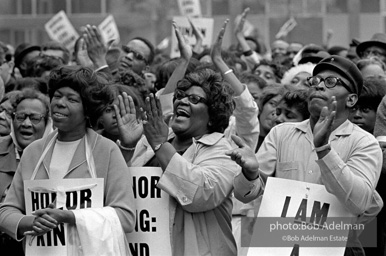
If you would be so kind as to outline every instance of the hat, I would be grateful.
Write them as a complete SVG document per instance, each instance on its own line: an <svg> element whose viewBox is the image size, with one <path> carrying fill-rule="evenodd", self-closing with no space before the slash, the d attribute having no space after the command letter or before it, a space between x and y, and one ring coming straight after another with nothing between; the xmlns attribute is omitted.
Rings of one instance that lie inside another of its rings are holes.
<svg viewBox="0 0 386 256"><path fill-rule="evenodd" d="M313 71L313 75L317 75L319 73L326 70L331 70L337 72L349 81L350 81L350 88L359 96L362 89L363 83L363 79L362 75L360 71L354 63L346 58L337 55L333 55L326 58L319 62L315 67Z"/></svg>
<svg viewBox="0 0 386 256"><path fill-rule="evenodd" d="M378 46L386 50L386 34L382 33L375 33L369 41L365 41L356 46L356 53L357 53L359 57L361 57L363 52L365 51L365 49L371 46Z"/></svg>
<svg viewBox="0 0 386 256"><path fill-rule="evenodd" d="M322 59L326 58L331 55L325 51L320 51L316 53L309 53L307 54L299 60L298 64L304 64L310 62L314 64L315 64L319 63Z"/></svg>
<svg viewBox="0 0 386 256"><path fill-rule="evenodd" d="M328 53L331 55L339 55L340 52L344 51L348 51L348 48L341 46L333 46L328 49Z"/></svg>
<svg viewBox="0 0 386 256"><path fill-rule="evenodd" d="M41 47L36 45L32 45L28 43L21 43L15 50L15 55L14 53L15 61L15 67L19 67L23 58L29 53L33 51L40 51L41 49Z"/></svg>

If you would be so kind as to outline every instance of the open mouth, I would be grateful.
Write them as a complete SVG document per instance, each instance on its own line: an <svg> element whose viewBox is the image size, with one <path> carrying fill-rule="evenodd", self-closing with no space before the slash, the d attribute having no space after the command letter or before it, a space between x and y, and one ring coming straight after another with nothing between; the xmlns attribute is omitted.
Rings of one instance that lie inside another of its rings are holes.
<svg viewBox="0 0 386 256"><path fill-rule="evenodd" d="M67 118L68 116L64 114L56 112L51 116L54 118L58 119Z"/></svg>
<svg viewBox="0 0 386 256"><path fill-rule="evenodd" d="M29 138L33 136L35 134L31 131L22 130L24 131L20 131L20 135L24 138Z"/></svg>
<svg viewBox="0 0 386 256"><path fill-rule="evenodd" d="M179 108L178 108L175 113L176 117L179 118L179 117L190 118L190 113L187 111L183 109Z"/></svg>

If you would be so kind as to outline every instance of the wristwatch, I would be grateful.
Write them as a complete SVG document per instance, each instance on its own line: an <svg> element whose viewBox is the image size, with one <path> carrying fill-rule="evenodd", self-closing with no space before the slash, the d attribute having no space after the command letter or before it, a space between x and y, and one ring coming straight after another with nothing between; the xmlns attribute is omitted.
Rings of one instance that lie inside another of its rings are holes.
<svg viewBox="0 0 386 256"><path fill-rule="evenodd" d="M153 150L155 152L159 150L162 146L164 143L165 143L167 142L162 142L162 143L156 145Z"/></svg>

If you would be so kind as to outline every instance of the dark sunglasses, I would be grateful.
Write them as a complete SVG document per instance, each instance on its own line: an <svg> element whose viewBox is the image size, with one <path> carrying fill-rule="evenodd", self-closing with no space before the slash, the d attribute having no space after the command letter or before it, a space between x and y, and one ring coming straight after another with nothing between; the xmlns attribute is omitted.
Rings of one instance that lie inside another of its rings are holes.
<svg viewBox="0 0 386 256"><path fill-rule="evenodd" d="M144 61L147 64L148 63L145 57L141 54L136 51L125 45L122 45L122 49L126 54L133 53L134 58L140 61Z"/></svg>

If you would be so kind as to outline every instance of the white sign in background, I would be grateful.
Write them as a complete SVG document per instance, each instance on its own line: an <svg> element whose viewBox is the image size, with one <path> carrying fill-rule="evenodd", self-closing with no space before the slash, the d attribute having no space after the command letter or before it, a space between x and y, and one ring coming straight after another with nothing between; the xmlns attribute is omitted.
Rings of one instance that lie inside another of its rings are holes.
<svg viewBox="0 0 386 256"><path fill-rule="evenodd" d="M86 208L96 208L103 207L104 179L98 178L94 179L89 178L85 179L71 179L51 180L47 179L41 180L24 180L24 192L26 208L26 215L31 215L33 211L46 208L55 201L58 208L62 206L64 210L72 210ZM26 256L49 256L53 255L58 256L67 256L67 246L69 242L68 237L68 224L60 224L58 227L44 235L36 237L26 236Z"/></svg>
<svg viewBox="0 0 386 256"><path fill-rule="evenodd" d="M201 17L202 15L200 3L200 0L178 0L179 7L180 11L180 15L194 18L192 17Z"/></svg>
<svg viewBox="0 0 386 256"><path fill-rule="evenodd" d="M120 36L118 28L114 18L113 15L108 15L101 23L98 27L104 39L105 43L107 43L112 40L114 40L114 44L119 44L120 40Z"/></svg>
<svg viewBox="0 0 386 256"><path fill-rule="evenodd" d="M132 173L133 179L133 190L136 203L136 212L137 214L135 230L131 233L126 234L127 241L129 242L130 253L134 256L139 255L148 255L152 256L157 255L172 255L171 250L171 246L169 230L169 202L170 196L165 192L157 187L157 184L162 174L162 169L158 167L129 167L129 171Z"/></svg>
<svg viewBox="0 0 386 256"><path fill-rule="evenodd" d="M61 43L68 49L71 51L74 48L75 42L79 36L77 32L68 18L65 12L64 11L60 11L49 20L45 25L45 29L51 39L57 41Z"/></svg>
<svg viewBox="0 0 386 256"><path fill-rule="evenodd" d="M191 20L192 22L198 30L202 33L203 37L203 41L202 46L208 48L210 48L212 44L213 28L214 20L211 18L196 18ZM190 24L188 19L185 17L174 17L173 20L176 23L177 27L181 33L187 40L190 45L194 46L196 42L196 39L193 33L193 30ZM180 55L178 47L178 43L173 27L171 37L172 40L171 45L171 58L179 57Z"/></svg>

